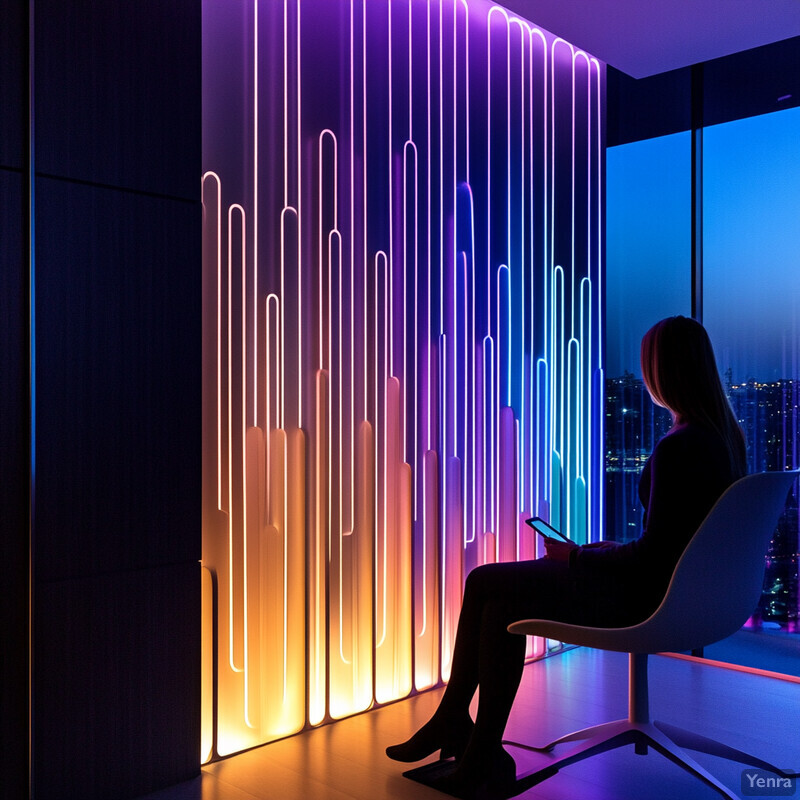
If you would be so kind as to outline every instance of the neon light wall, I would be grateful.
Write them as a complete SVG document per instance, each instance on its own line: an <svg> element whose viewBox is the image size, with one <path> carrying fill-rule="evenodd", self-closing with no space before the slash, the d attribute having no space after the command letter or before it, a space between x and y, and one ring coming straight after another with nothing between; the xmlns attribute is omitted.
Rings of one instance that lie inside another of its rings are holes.
<svg viewBox="0 0 800 800"><path fill-rule="evenodd" d="M486 2L458 0L207 0L204 9L204 494L204 758L226 754L408 695L447 679L464 577L478 563L536 557L536 537L521 521L539 513L582 542L597 535L601 512L602 395L601 332L604 68L594 58Z"/></svg>

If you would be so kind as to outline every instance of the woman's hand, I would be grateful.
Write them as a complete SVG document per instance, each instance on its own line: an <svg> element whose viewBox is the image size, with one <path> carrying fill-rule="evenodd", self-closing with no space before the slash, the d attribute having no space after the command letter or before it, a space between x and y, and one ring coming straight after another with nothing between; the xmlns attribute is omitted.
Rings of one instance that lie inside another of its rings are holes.
<svg viewBox="0 0 800 800"><path fill-rule="evenodd" d="M548 537L544 537L544 542L546 553L545 557L557 561L561 561L565 562L569 561L570 552L578 547L575 543L563 541L559 539Z"/></svg>
<svg viewBox="0 0 800 800"><path fill-rule="evenodd" d="M596 541L598 542L593 542L583 545L586 549L605 550L610 550L615 548L619 546L619 543L614 541Z"/></svg>

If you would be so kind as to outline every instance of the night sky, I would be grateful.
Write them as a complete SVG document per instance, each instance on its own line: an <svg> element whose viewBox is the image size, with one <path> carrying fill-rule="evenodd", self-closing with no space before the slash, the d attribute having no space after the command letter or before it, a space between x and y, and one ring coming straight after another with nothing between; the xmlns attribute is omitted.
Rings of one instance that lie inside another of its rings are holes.
<svg viewBox="0 0 800 800"><path fill-rule="evenodd" d="M800 108L795 108L704 129L704 321L713 341L721 372L731 367L734 380L791 378L800 373ZM638 352L640 337L653 322L672 313L690 314L690 133L685 132L608 149L607 156L607 280L608 346L606 374L614 377L626 369L639 375Z"/></svg>
<svg viewBox="0 0 800 800"><path fill-rule="evenodd" d="M639 375L639 344L642 336L658 319L675 314L689 314L691 309L690 168L690 133L675 134L607 149L607 353L606 376L620 376L625 369Z"/></svg>

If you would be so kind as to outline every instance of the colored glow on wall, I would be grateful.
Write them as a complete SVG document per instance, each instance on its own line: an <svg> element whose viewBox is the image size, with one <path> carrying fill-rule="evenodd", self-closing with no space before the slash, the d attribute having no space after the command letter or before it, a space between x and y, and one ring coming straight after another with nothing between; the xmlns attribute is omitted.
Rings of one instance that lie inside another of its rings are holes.
<svg viewBox="0 0 800 800"><path fill-rule="evenodd" d="M538 542L522 520L539 513L581 541L597 537L602 514L601 238L603 66L567 43L481 0L241 0L204 2L204 481L203 504L204 626L204 758L227 754L390 701L447 680L465 575L478 563L536 557ZM536 641L529 652L540 655L546 643Z"/></svg>

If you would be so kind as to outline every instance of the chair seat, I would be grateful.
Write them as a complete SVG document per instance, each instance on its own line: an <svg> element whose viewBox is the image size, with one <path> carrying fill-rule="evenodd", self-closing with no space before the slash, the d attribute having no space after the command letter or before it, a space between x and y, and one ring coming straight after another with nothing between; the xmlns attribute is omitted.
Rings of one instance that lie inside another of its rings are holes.
<svg viewBox="0 0 800 800"><path fill-rule="evenodd" d="M571 644L619 652L630 652L652 654L670 651L689 651L713 643L704 637L698 637L690 630L671 630L662 623L646 621L633 626L618 628L602 628L583 626L543 619L519 620L508 627L510 633L544 637ZM731 634L741 626L737 626L734 630L713 640L717 641Z"/></svg>

